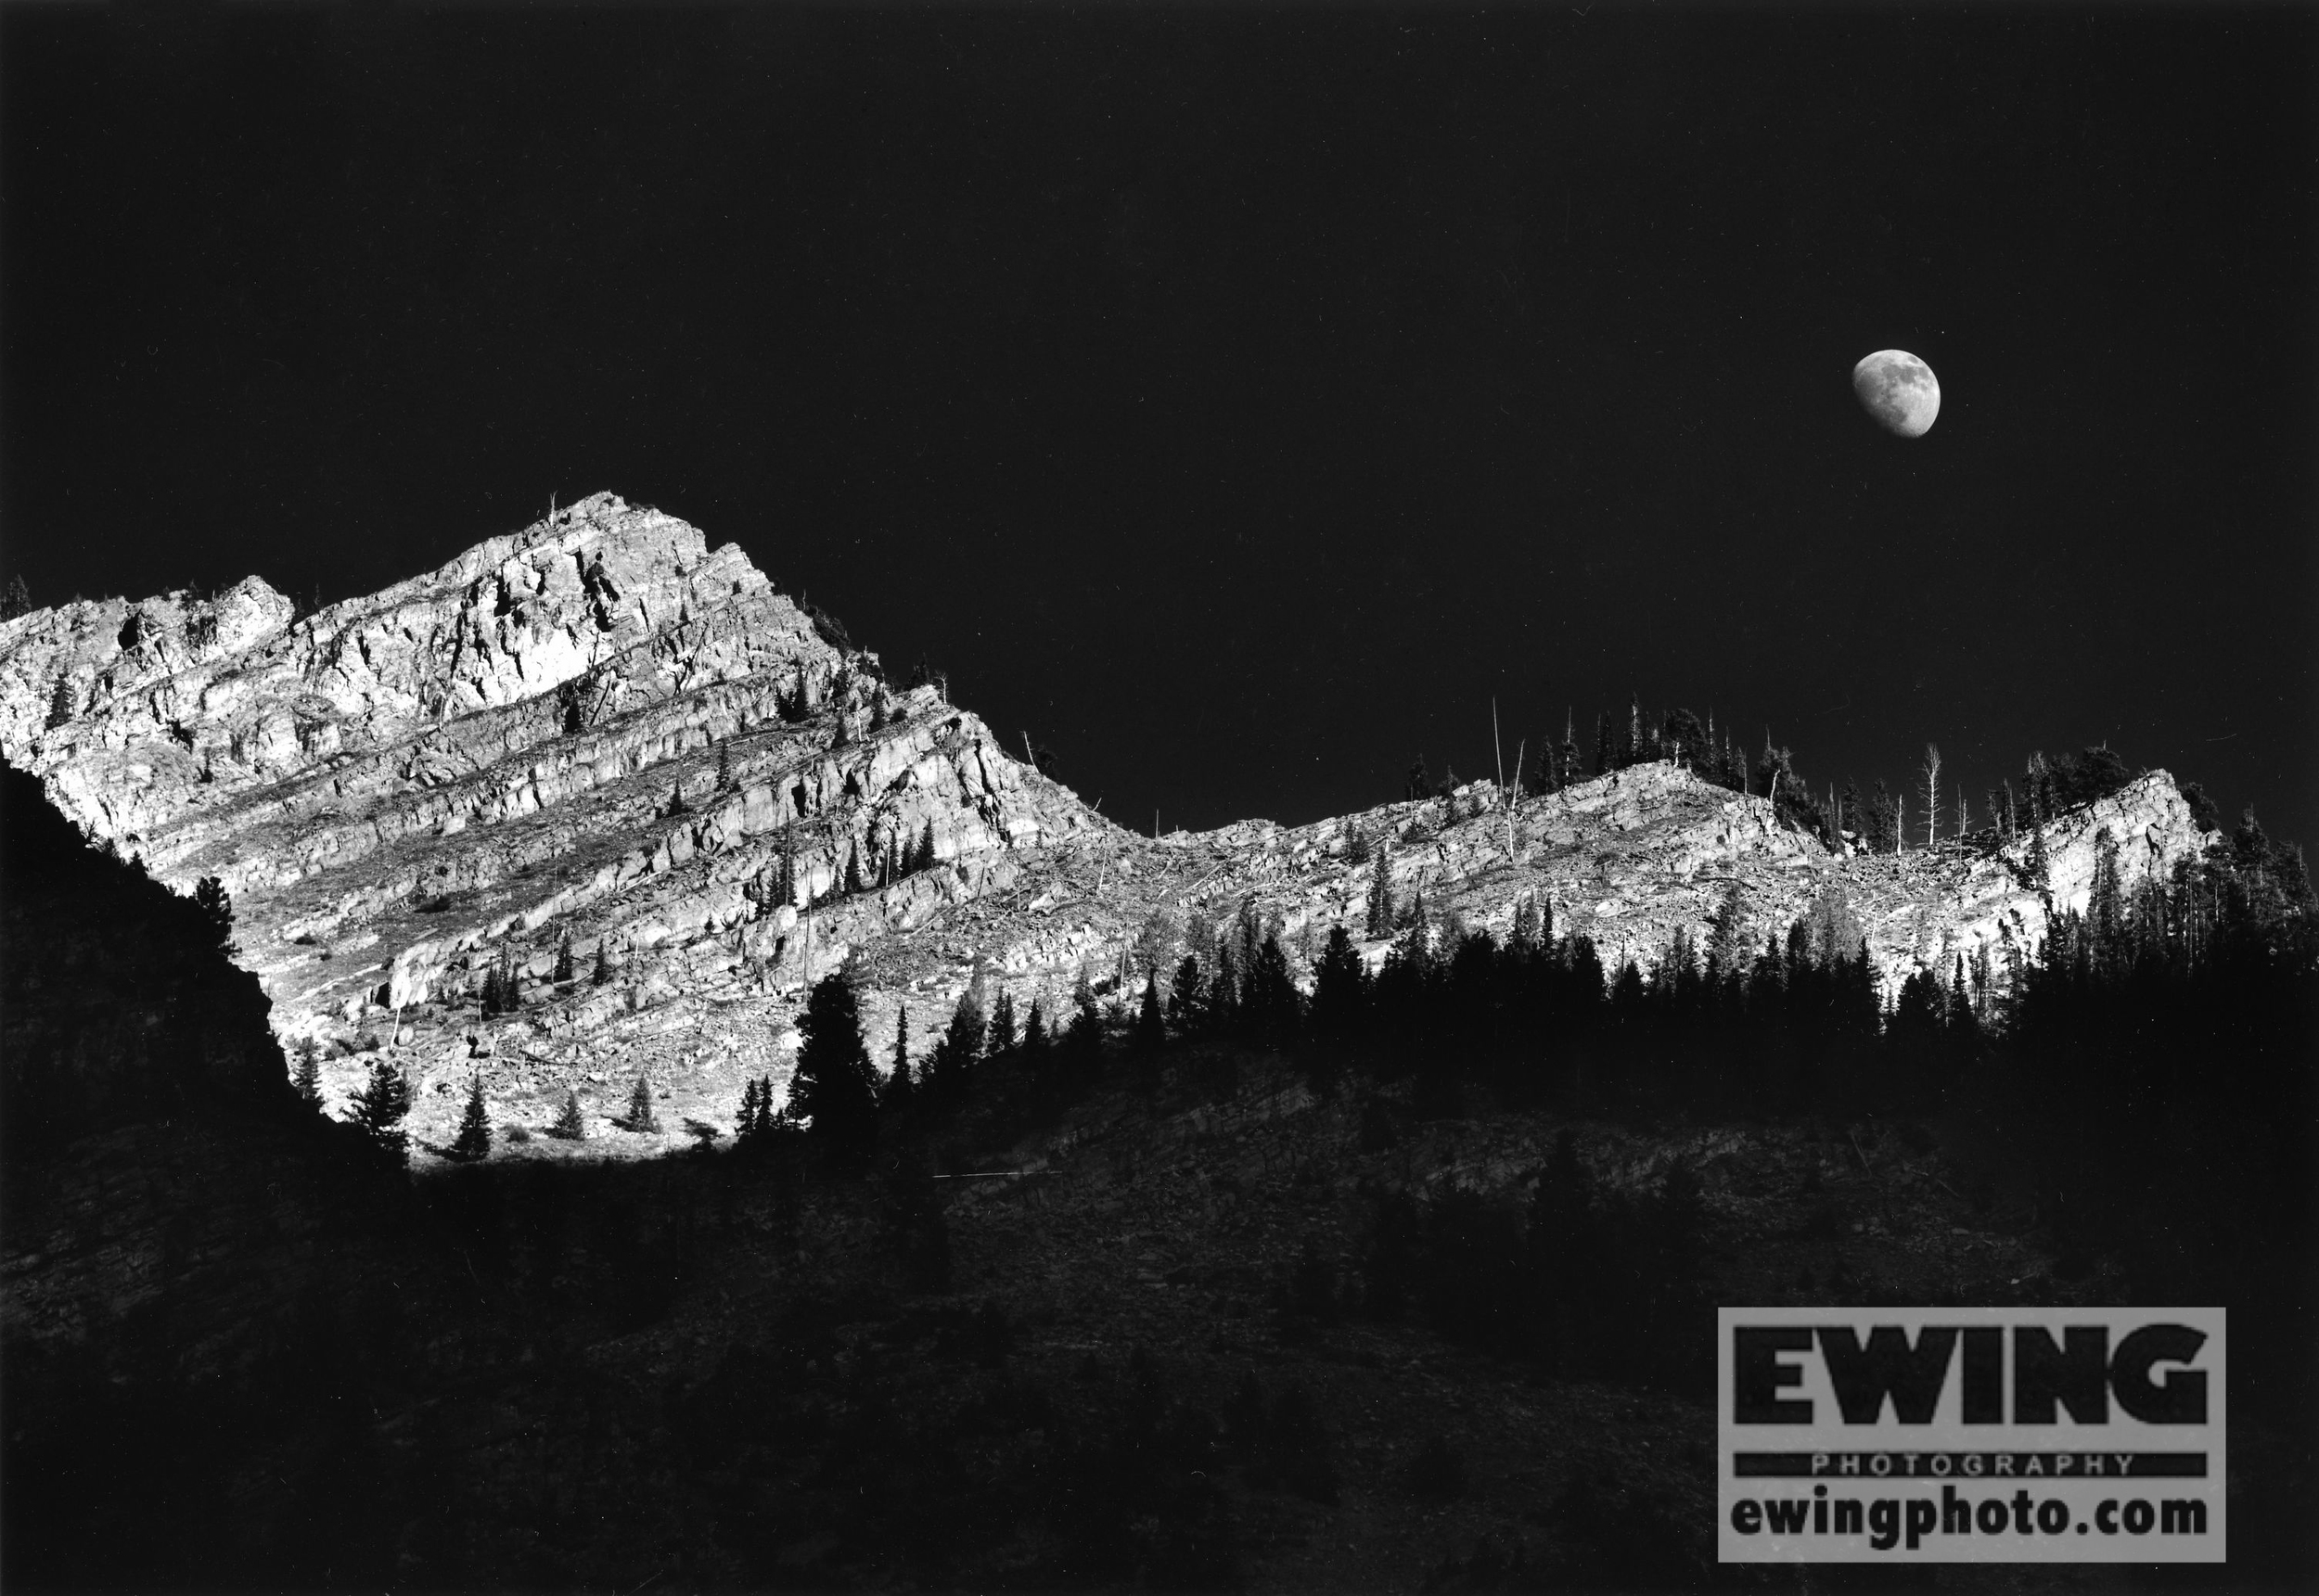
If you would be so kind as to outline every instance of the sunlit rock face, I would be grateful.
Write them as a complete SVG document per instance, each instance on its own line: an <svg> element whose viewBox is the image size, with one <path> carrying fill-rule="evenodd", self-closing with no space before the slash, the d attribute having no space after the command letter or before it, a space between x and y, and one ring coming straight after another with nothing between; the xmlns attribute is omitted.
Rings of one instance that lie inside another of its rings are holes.
<svg viewBox="0 0 2319 1596"><path fill-rule="evenodd" d="M1680 928L1698 938L1735 882L1757 945L1831 891L1842 891L1889 988L1919 964L2035 945L2046 911L2022 871L2026 849L1839 858L1777 822L1767 800L1733 794L1671 765L1640 766L1511 805L1492 785L1288 829L1263 821L1154 838L1125 832L1003 747L984 723L929 685L903 688L776 590L742 553L667 515L602 494L469 550L437 571L307 616L255 577L222 594L79 603L0 622L0 752L43 778L51 802L181 890L216 875L234 896L239 962L261 977L284 1041L318 1039L334 1107L361 1086L374 1044L411 1070L419 1151L451 1141L470 1076L483 1079L495 1124L538 1130L578 1092L596 1153L647 1154L685 1139L687 1119L729 1132L745 1079L788 1075L805 985L850 962L881 1068L905 1010L909 1053L921 1060L970 982L1055 1015L1083 983L1103 1002L1130 1003L1155 959L1171 966L1206 928L1245 913L1279 937L1301 974L1337 923L1361 937L1373 874L1469 928L1508 933L1525 900L1620 959L1653 965ZM2106 827L2129 874L2167 867L2203 842L2171 779L2158 772L2046 831L2056 904L2082 903ZM487 1019L477 1001L488 971L505 963L523 975L521 1006ZM640 1076L660 1098L658 1135L610 1130ZM499 1154L539 1157L575 1147L535 1138ZM898 870L931 835L932 864ZM553 979L568 942L575 978Z"/></svg>

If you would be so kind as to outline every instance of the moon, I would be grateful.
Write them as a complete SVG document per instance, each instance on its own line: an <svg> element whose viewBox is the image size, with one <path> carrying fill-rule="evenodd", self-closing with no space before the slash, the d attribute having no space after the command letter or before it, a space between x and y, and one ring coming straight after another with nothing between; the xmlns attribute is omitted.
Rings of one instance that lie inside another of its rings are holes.
<svg viewBox="0 0 2319 1596"><path fill-rule="evenodd" d="M1885 350L1865 356L1856 364L1851 377L1855 393L1869 415L1889 431L1904 438L1919 438L1931 428L1940 410L1941 391L1936 376L1923 361L1903 350Z"/></svg>

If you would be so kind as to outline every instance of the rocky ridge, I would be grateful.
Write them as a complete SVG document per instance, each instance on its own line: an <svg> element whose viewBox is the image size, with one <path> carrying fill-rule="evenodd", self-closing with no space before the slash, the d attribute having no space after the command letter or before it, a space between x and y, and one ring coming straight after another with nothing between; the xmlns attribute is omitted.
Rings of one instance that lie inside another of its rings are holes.
<svg viewBox="0 0 2319 1596"><path fill-rule="evenodd" d="M575 1088L600 1132L641 1074L663 1097L661 1134L601 1136L587 1147L646 1154L683 1137L685 1120L728 1130L744 1078L789 1069L796 1012L809 980L852 959L881 1067L903 1008L920 1057L971 980L1057 1012L1083 978L1105 1002L1129 1002L1145 964L1248 906L1303 964L1338 923L1358 933L1379 858L1397 897L1503 933L1526 898L1619 958L1652 964L1680 927L1697 937L1734 883L1758 940L1840 889L1890 989L1918 965L2035 945L2046 909L2026 880L2026 843L1841 857L1776 822L1771 806L1668 765L1635 766L1550 795L1510 799L1492 784L1293 828L1249 821L1208 833L1144 837L1107 822L930 685L900 688L838 629L778 593L744 554L661 512L600 493L393 588L305 615L255 577L218 594L78 603L0 622L0 754L42 777L52 803L183 892L213 874L234 895L239 962L262 977L278 1035L329 1043L325 1086L334 1107L360 1086L368 1047L389 1048L413 1073L419 1144L448 1143L469 1074L482 1075L497 1123L540 1128ZM2107 828L2133 878L2205 845L2171 778L2158 771L2045 828L2055 902L2082 904ZM505 957L525 972L528 1001L518 1014L483 1020L475 1001L488 968ZM894 876L879 868L931 832L933 864ZM568 939L579 978L551 980Z"/></svg>

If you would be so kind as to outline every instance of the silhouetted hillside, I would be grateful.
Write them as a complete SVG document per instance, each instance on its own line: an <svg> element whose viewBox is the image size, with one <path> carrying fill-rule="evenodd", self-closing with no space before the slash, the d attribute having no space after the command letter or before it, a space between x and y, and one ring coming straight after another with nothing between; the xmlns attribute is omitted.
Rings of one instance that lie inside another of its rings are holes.
<svg viewBox="0 0 2319 1596"><path fill-rule="evenodd" d="M2311 901L2297 862L2251 828L2129 900L2111 848L2099 848L2085 913L2065 909L2003 1026L1972 970L1924 976L1880 1013L1837 906L1774 938L1716 938L1643 974L1541 915L1433 945L1414 915L1376 975L1337 937L1308 1003L1255 915L1208 931L1132 1023L1112 1023L1095 991L1049 1016L965 998L906 1094L869 1095L890 1034L825 981L804 1061L826 1122L776 1112L762 1077L741 1096L744 1137L646 1161L470 1164L412 1179L285 1094L246 977L218 979L217 918L37 823L42 887L10 902L9 1027L49 1041L47 1137L12 1176L5 1215L0 1576L26 1589L1300 1590L1712 1589L1710 1335L1715 1303L2217 1301L2232 1311L2233 1369L2263 1394L2233 1409L2232 1564L2176 1571L2134 1589L2309 1589L2310 1383L2296 1363L2309 1313ZM2005 1571L2003 1589L2070 1589L2064 1570ZM1752 1589L1805 1589L1800 1570L1757 1568Z"/></svg>
<svg viewBox="0 0 2319 1596"><path fill-rule="evenodd" d="M6 1002L0 1014L0 1054L5 1060L5 1148L10 1164L45 1158L77 1136L99 1128L203 1113L286 1114L296 1106L258 979L225 956L226 928L213 912L150 879L141 868L93 848L45 798L39 780L9 766L0 768L0 957L6 971Z"/></svg>

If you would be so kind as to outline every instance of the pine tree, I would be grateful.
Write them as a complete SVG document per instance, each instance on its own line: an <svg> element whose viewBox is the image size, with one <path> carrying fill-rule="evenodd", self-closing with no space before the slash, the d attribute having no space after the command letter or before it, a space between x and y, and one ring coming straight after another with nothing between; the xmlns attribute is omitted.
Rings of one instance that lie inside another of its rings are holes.
<svg viewBox="0 0 2319 1596"><path fill-rule="evenodd" d="M808 1118L813 1138L840 1168L851 1168L867 1153L876 1134L875 1076L861 1034L858 1003L853 989L841 974L826 977L814 986L798 1027L803 1038L791 1087L791 1104L798 1116Z"/></svg>
<svg viewBox="0 0 2319 1596"><path fill-rule="evenodd" d="M609 983L614 974L609 959L607 944L600 938L596 952L590 981L592 986L600 988Z"/></svg>
<svg viewBox="0 0 2319 1596"><path fill-rule="evenodd" d="M636 1133L655 1133L660 1129L655 1111L652 1094L647 1079L640 1075L633 1090L627 1115L619 1124L622 1130Z"/></svg>
<svg viewBox="0 0 2319 1596"><path fill-rule="evenodd" d="M740 1083L740 1107L733 1116L733 1148L741 1153L748 1153L756 1147L756 1077L750 1077Z"/></svg>
<svg viewBox="0 0 2319 1596"><path fill-rule="evenodd" d="M1574 735L1574 711L1566 705L1566 729L1559 751L1557 786L1567 787L1578 779L1580 757Z"/></svg>
<svg viewBox="0 0 2319 1596"><path fill-rule="evenodd" d="M1414 890L1408 902L1402 906L1394 920L1396 930L1415 926L1423 930L1429 924L1429 913L1424 900L1422 886Z"/></svg>
<svg viewBox="0 0 2319 1596"><path fill-rule="evenodd" d="M1333 926L1325 951L1316 965L1313 1005L1313 1029L1326 1037L1340 1039L1357 1034L1366 1000L1366 968L1343 926Z"/></svg>
<svg viewBox="0 0 2319 1596"><path fill-rule="evenodd" d="M753 1153L758 1145L759 1129L759 1080L751 1077L745 1081L743 1097L735 1121L735 1142L737 1150Z"/></svg>
<svg viewBox="0 0 2319 1596"><path fill-rule="evenodd" d="M1274 1046L1284 1046L1294 1040L1301 1017L1300 995L1289 974L1284 953L1275 936L1268 935L1250 961L1249 977L1243 1002L1244 1019L1254 1033Z"/></svg>
<svg viewBox="0 0 2319 1596"><path fill-rule="evenodd" d="M925 823L918 842L916 869L921 871L932 869L937 862L935 835L933 822L930 816Z"/></svg>
<svg viewBox="0 0 2319 1596"><path fill-rule="evenodd" d="M479 1073L470 1077L470 1091L460 1128L450 1151L452 1157L467 1161L480 1160L488 1156L492 1143L492 1133L487 1117L487 1105Z"/></svg>
<svg viewBox="0 0 2319 1596"><path fill-rule="evenodd" d="M663 812L664 818L675 818L687 814L689 811L683 795L681 782L673 785L672 798Z"/></svg>
<svg viewBox="0 0 2319 1596"><path fill-rule="evenodd" d="M216 947L230 957L237 951L232 938L234 920L234 912L230 897L219 877L209 875L199 879L193 896L195 903L204 916L214 937Z"/></svg>
<svg viewBox="0 0 2319 1596"><path fill-rule="evenodd" d="M1366 909L1365 935L1371 938L1390 935L1392 926L1393 903L1390 887L1390 848L1380 840L1377 849Z"/></svg>
<svg viewBox="0 0 2319 1596"><path fill-rule="evenodd" d="M347 1122L361 1130L380 1150L400 1158L407 1147L407 1137L402 1127L413 1104L409 1085L394 1064L381 1057L372 1063L369 1082L356 1098Z"/></svg>
<svg viewBox="0 0 2319 1596"><path fill-rule="evenodd" d="M2108 826L2102 826L2095 835L2096 862L2086 914L2093 952L2102 975L2113 977L2123 974L2133 958L2118 842Z"/></svg>
<svg viewBox="0 0 2319 1596"><path fill-rule="evenodd" d="M1186 955L1178 965L1172 982L1168 1008L1168 1020L1176 1033L1185 1036L1195 1034L1200 1028L1204 988L1199 963L1196 956Z"/></svg>
<svg viewBox="0 0 2319 1596"><path fill-rule="evenodd" d="M1091 1079L1100 1074L1103 1062L1102 1043L1104 1032L1103 1021L1095 1005L1091 1002L1076 1008L1062 1038L1063 1068L1068 1078L1082 1080Z"/></svg>
<svg viewBox="0 0 2319 1596"><path fill-rule="evenodd" d="M847 896L858 895L867 889L862 875L858 842L850 842L848 861L845 870L843 890Z"/></svg>
<svg viewBox="0 0 2319 1596"><path fill-rule="evenodd" d="M73 718L73 696L68 679L60 674L55 683L44 728L53 730L68 724Z"/></svg>
<svg viewBox="0 0 2319 1596"><path fill-rule="evenodd" d="M717 747L716 780L715 790L719 792L730 791L734 785L734 776L728 740L720 738Z"/></svg>
<svg viewBox="0 0 2319 1596"><path fill-rule="evenodd" d="M29 613L33 606L28 588L20 573L12 577L4 591L0 591L0 620L9 619Z"/></svg>
<svg viewBox="0 0 2319 1596"><path fill-rule="evenodd" d="M1159 983L1155 973L1147 978L1134 1031L1134 1043L1138 1050L1147 1053L1156 1052L1165 1044L1166 1029L1159 991Z"/></svg>
<svg viewBox="0 0 2319 1596"><path fill-rule="evenodd" d="M1017 1048L1018 1039L1015 1008L1011 995L1002 988L993 1006L986 1043L988 1054L997 1056L1010 1053Z"/></svg>
<svg viewBox="0 0 2319 1596"><path fill-rule="evenodd" d="M557 986L571 982L575 977L575 957L570 937L567 930L560 939L551 979Z"/></svg>
<svg viewBox="0 0 2319 1596"><path fill-rule="evenodd" d="M1710 981L1719 983L1732 979L1746 970L1747 945L1744 888L1736 881L1728 886L1711 921L1707 953L1706 972Z"/></svg>
<svg viewBox="0 0 2319 1596"><path fill-rule="evenodd" d="M1610 722L1607 711L1598 713L1596 745L1594 759L1594 773L1598 776L1608 773L1616 767Z"/></svg>
<svg viewBox="0 0 2319 1596"><path fill-rule="evenodd" d="M297 1047L297 1061L293 1080L295 1092L300 1100L319 1110L323 1102L319 1080L319 1046L315 1039L310 1036L301 1040Z"/></svg>
<svg viewBox="0 0 2319 1596"><path fill-rule="evenodd" d="M908 1029L906 1006L898 1007L897 1024L892 1066L884 1087L884 1102L890 1110L907 1109L915 1092L908 1053Z"/></svg>
<svg viewBox="0 0 2319 1596"><path fill-rule="evenodd" d="M1695 770L1703 770L1708 761L1708 742L1706 731L1695 714L1686 709L1678 709L1668 715L1664 723L1660 745L1663 755Z"/></svg>
<svg viewBox="0 0 2319 1596"><path fill-rule="evenodd" d="M583 1140L586 1135L586 1122L575 1089L568 1089L566 1102L556 1123L548 1129L547 1134L557 1139L573 1141Z"/></svg>
<svg viewBox="0 0 2319 1596"><path fill-rule="evenodd" d="M503 999L499 966L495 961L487 967L480 996L480 1007L482 1017L493 1017L502 1012Z"/></svg>
<svg viewBox="0 0 2319 1596"><path fill-rule="evenodd" d="M971 984L962 995L942 1040L938 1043L929 1069L929 1081L945 1108L955 1107L965 1097L971 1071L983 1055L987 1033L979 983Z"/></svg>
<svg viewBox="0 0 2319 1596"><path fill-rule="evenodd" d="M2050 767L2040 750L2030 755L2025 772L2025 789L2028 797L2032 824L2042 826L2055 812L2055 786Z"/></svg>

